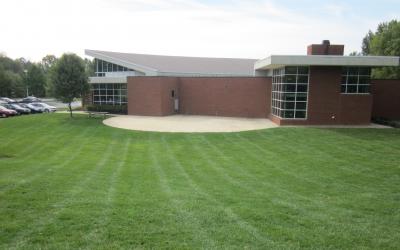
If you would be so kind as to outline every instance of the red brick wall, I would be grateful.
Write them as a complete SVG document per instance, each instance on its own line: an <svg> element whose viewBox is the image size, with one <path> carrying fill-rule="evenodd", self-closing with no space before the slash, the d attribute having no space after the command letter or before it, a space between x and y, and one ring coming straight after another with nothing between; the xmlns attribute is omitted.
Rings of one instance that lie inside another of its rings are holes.
<svg viewBox="0 0 400 250"><path fill-rule="evenodd" d="M128 109L128 115L141 115L158 116L169 115L174 113L173 106L173 101L170 95L170 90L177 88L178 81L176 77L151 77L146 76L142 77L128 77L127 87Z"/></svg>
<svg viewBox="0 0 400 250"><path fill-rule="evenodd" d="M378 117L396 120L400 120L400 78L395 80L373 80L372 83L373 102L372 115L374 117Z"/></svg>
<svg viewBox="0 0 400 250"><path fill-rule="evenodd" d="M198 115L211 115L241 117L266 117L270 112L271 78L239 77L168 77L128 77L128 114L133 115L152 115L157 116L170 115L174 113L174 98L171 97L171 91L175 89L175 95L179 97L179 113L183 114Z"/></svg>
<svg viewBox="0 0 400 250"><path fill-rule="evenodd" d="M257 77L258 78L250 77L213 78L207 77L185 77L180 79L180 113L184 114L201 115L211 115L237 117L266 117L270 112L271 82L271 78Z"/></svg>
<svg viewBox="0 0 400 250"><path fill-rule="evenodd" d="M298 125L325 124L329 125L342 124L370 124L372 105L372 95L353 95L340 93L341 67L310 67L310 76L308 110L308 116L306 120L290 120L280 119L271 115L271 78L267 77L226 77L222 78L218 77L128 77L128 115L149 115L160 116L174 114L174 98L170 95L173 89L177 98L179 95L179 113L194 115L211 115L241 117L270 117L275 123L283 125Z"/></svg>
<svg viewBox="0 0 400 250"><path fill-rule="evenodd" d="M307 47L307 55L343 55L344 53L344 45L337 45L317 44L312 44Z"/></svg>
<svg viewBox="0 0 400 250"><path fill-rule="evenodd" d="M306 120L288 120L282 119L280 122L281 125L327 125L350 124L369 124L371 119L372 101L372 95L366 94L341 94L340 90L341 76L341 67L310 67L309 95L308 100L308 116Z"/></svg>
<svg viewBox="0 0 400 250"><path fill-rule="evenodd" d="M339 122L340 124L349 125L353 124L356 125L368 124L371 122L372 102L372 95L368 94L363 95L363 94L359 95L343 94L340 97L340 109Z"/></svg>

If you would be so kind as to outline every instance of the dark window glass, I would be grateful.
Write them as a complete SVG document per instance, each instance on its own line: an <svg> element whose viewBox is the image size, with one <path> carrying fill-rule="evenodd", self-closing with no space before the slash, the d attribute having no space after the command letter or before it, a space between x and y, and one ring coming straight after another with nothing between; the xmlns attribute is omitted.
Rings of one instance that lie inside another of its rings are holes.
<svg viewBox="0 0 400 250"><path fill-rule="evenodd" d="M346 85L341 85L341 93L346 93Z"/></svg>
<svg viewBox="0 0 400 250"><path fill-rule="evenodd" d="M282 100L289 101L295 101L295 95L297 94L293 93L285 93L284 95L283 93L283 97Z"/></svg>
<svg viewBox="0 0 400 250"><path fill-rule="evenodd" d="M286 75L284 78L284 82L287 83L296 83L296 76L294 75Z"/></svg>
<svg viewBox="0 0 400 250"><path fill-rule="evenodd" d="M100 95L106 95L106 90L105 89L101 89L100 91Z"/></svg>
<svg viewBox="0 0 400 250"><path fill-rule="evenodd" d="M283 109L294 109L295 107L295 102L283 102Z"/></svg>
<svg viewBox="0 0 400 250"><path fill-rule="evenodd" d="M113 70L113 64L109 63L108 64L108 72L112 72Z"/></svg>
<svg viewBox="0 0 400 250"><path fill-rule="evenodd" d="M297 86L297 92L307 92L308 86L309 85L304 84L300 84L298 85Z"/></svg>
<svg viewBox="0 0 400 250"><path fill-rule="evenodd" d="M369 76L371 72L371 69L368 67L361 67L359 70L359 74L362 75Z"/></svg>
<svg viewBox="0 0 400 250"><path fill-rule="evenodd" d="M108 72L108 63L103 61L103 72Z"/></svg>
<svg viewBox="0 0 400 250"><path fill-rule="evenodd" d="M368 76L359 76L359 84L370 84L370 77Z"/></svg>
<svg viewBox="0 0 400 250"><path fill-rule="evenodd" d="M295 118L305 118L306 116L306 112L304 111L296 111L295 116L296 114Z"/></svg>
<svg viewBox="0 0 400 250"><path fill-rule="evenodd" d="M99 62L99 72L104 72L103 62L101 59Z"/></svg>
<svg viewBox="0 0 400 250"><path fill-rule="evenodd" d="M292 66L289 66L285 67L285 74L297 74L297 67Z"/></svg>
<svg viewBox="0 0 400 250"><path fill-rule="evenodd" d="M294 84L284 84L283 87L283 92L295 92L296 90L296 85Z"/></svg>
<svg viewBox="0 0 400 250"><path fill-rule="evenodd" d="M308 76L307 75L303 76L304 75L299 75L297 78L297 83L308 83Z"/></svg>
<svg viewBox="0 0 400 250"><path fill-rule="evenodd" d="M348 70L348 75L358 75L358 68L356 67L349 67Z"/></svg>
<svg viewBox="0 0 400 250"><path fill-rule="evenodd" d="M299 109L304 110L306 109L306 102L296 102L296 109L299 110Z"/></svg>
<svg viewBox="0 0 400 250"><path fill-rule="evenodd" d="M347 93L357 93L357 85L347 85Z"/></svg>
<svg viewBox="0 0 400 250"><path fill-rule="evenodd" d="M289 111L285 110L284 112L283 110L283 118L294 118L294 111Z"/></svg>
<svg viewBox="0 0 400 250"><path fill-rule="evenodd" d="M347 82L347 84L357 84L358 82L358 76L349 76Z"/></svg>
<svg viewBox="0 0 400 250"><path fill-rule="evenodd" d="M298 67L298 74L303 74L308 75L309 71L309 67Z"/></svg>
<svg viewBox="0 0 400 250"><path fill-rule="evenodd" d="M307 101L307 93L297 93L297 101Z"/></svg>
<svg viewBox="0 0 400 250"><path fill-rule="evenodd" d="M113 94L113 90L111 89L112 90L107 90L107 95L112 96Z"/></svg>
<svg viewBox="0 0 400 250"><path fill-rule="evenodd" d="M358 85L358 92L361 93L369 93L370 91L370 85Z"/></svg>
<svg viewBox="0 0 400 250"><path fill-rule="evenodd" d="M342 67L342 75L347 75L348 69L347 67Z"/></svg>
<svg viewBox="0 0 400 250"><path fill-rule="evenodd" d="M95 102L100 101L100 97L98 96L94 96L93 99Z"/></svg>

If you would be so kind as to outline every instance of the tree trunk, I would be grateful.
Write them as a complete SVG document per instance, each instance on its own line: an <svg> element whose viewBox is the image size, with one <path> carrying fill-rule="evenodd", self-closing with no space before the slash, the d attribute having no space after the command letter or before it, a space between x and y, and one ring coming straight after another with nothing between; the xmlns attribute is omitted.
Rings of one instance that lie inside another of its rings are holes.
<svg viewBox="0 0 400 250"><path fill-rule="evenodd" d="M69 102L68 105L70 113L70 117L72 118L72 111L71 102Z"/></svg>

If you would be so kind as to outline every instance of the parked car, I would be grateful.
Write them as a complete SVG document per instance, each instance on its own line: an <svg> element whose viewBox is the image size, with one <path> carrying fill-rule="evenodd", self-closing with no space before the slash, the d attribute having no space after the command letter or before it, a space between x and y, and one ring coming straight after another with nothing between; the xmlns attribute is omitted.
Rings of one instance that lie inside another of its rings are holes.
<svg viewBox="0 0 400 250"><path fill-rule="evenodd" d="M30 109L31 111L31 113L43 113L44 111L45 110L41 107L38 107L33 105L30 103L19 103L20 106L26 108Z"/></svg>
<svg viewBox="0 0 400 250"><path fill-rule="evenodd" d="M8 103L17 102L13 99L12 99L5 97L0 97L0 101L2 101Z"/></svg>
<svg viewBox="0 0 400 250"><path fill-rule="evenodd" d="M0 117L4 117L5 119L5 117L14 116L18 114L16 111L8 109L2 106L0 106Z"/></svg>
<svg viewBox="0 0 400 250"><path fill-rule="evenodd" d="M32 111L28 108L21 107L21 106L15 103L9 103L7 104L3 104L2 106L8 109L14 110L20 114L30 114L31 112Z"/></svg>
<svg viewBox="0 0 400 250"><path fill-rule="evenodd" d="M57 108L53 106L49 105L45 103L39 102L35 102L30 104L37 107L39 107L43 108L44 112L50 113L48 112L53 112L57 111Z"/></svg>
<svg viewBox="0 0 400 250"><path fill-rule="evenodd" d="M41 102L41 99L38 98L33 96L29 96L25 98L23 98L21 102L26 103Z"/></svg>

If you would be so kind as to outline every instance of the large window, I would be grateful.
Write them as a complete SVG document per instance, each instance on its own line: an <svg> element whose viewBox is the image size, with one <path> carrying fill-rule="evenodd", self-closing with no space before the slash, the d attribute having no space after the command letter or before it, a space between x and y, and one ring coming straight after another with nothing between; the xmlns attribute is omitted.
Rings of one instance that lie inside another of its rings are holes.
<svg viewBox="0 0 400 250"><path fill-rule="evenodd" d="M93 104L97 104L101 105L104 104L115 105L119 105L126 104L127 102L127 86L126 84L114 83L109 83L105 84L92 84L91 87Z"/></svg>
<svg viewBox="0 0 400 250"><path fill-rule="evenodd" d="M309 66L287 66L273 70L272 85L272 114L281 118L290 119L305 119L307 115L308 83L309 83Z"/></svg>
<svg viewBox="0 0 400 250"><path fill-rule="evenodd" d="M131 69L129 69L125 67L111 63L99 59L95 59L94 65L95 69L95 76L100 77L101 77L105 76L107 72L117 72L134 71Z"/></svg>
<svg viewBox="0 0 400 250"><path fill-rule="evenodd" d="M341 93L358 94L366 94L370 93L370 79L371 69L368 67L343 67L342 72L341 89Z"/></svg>

